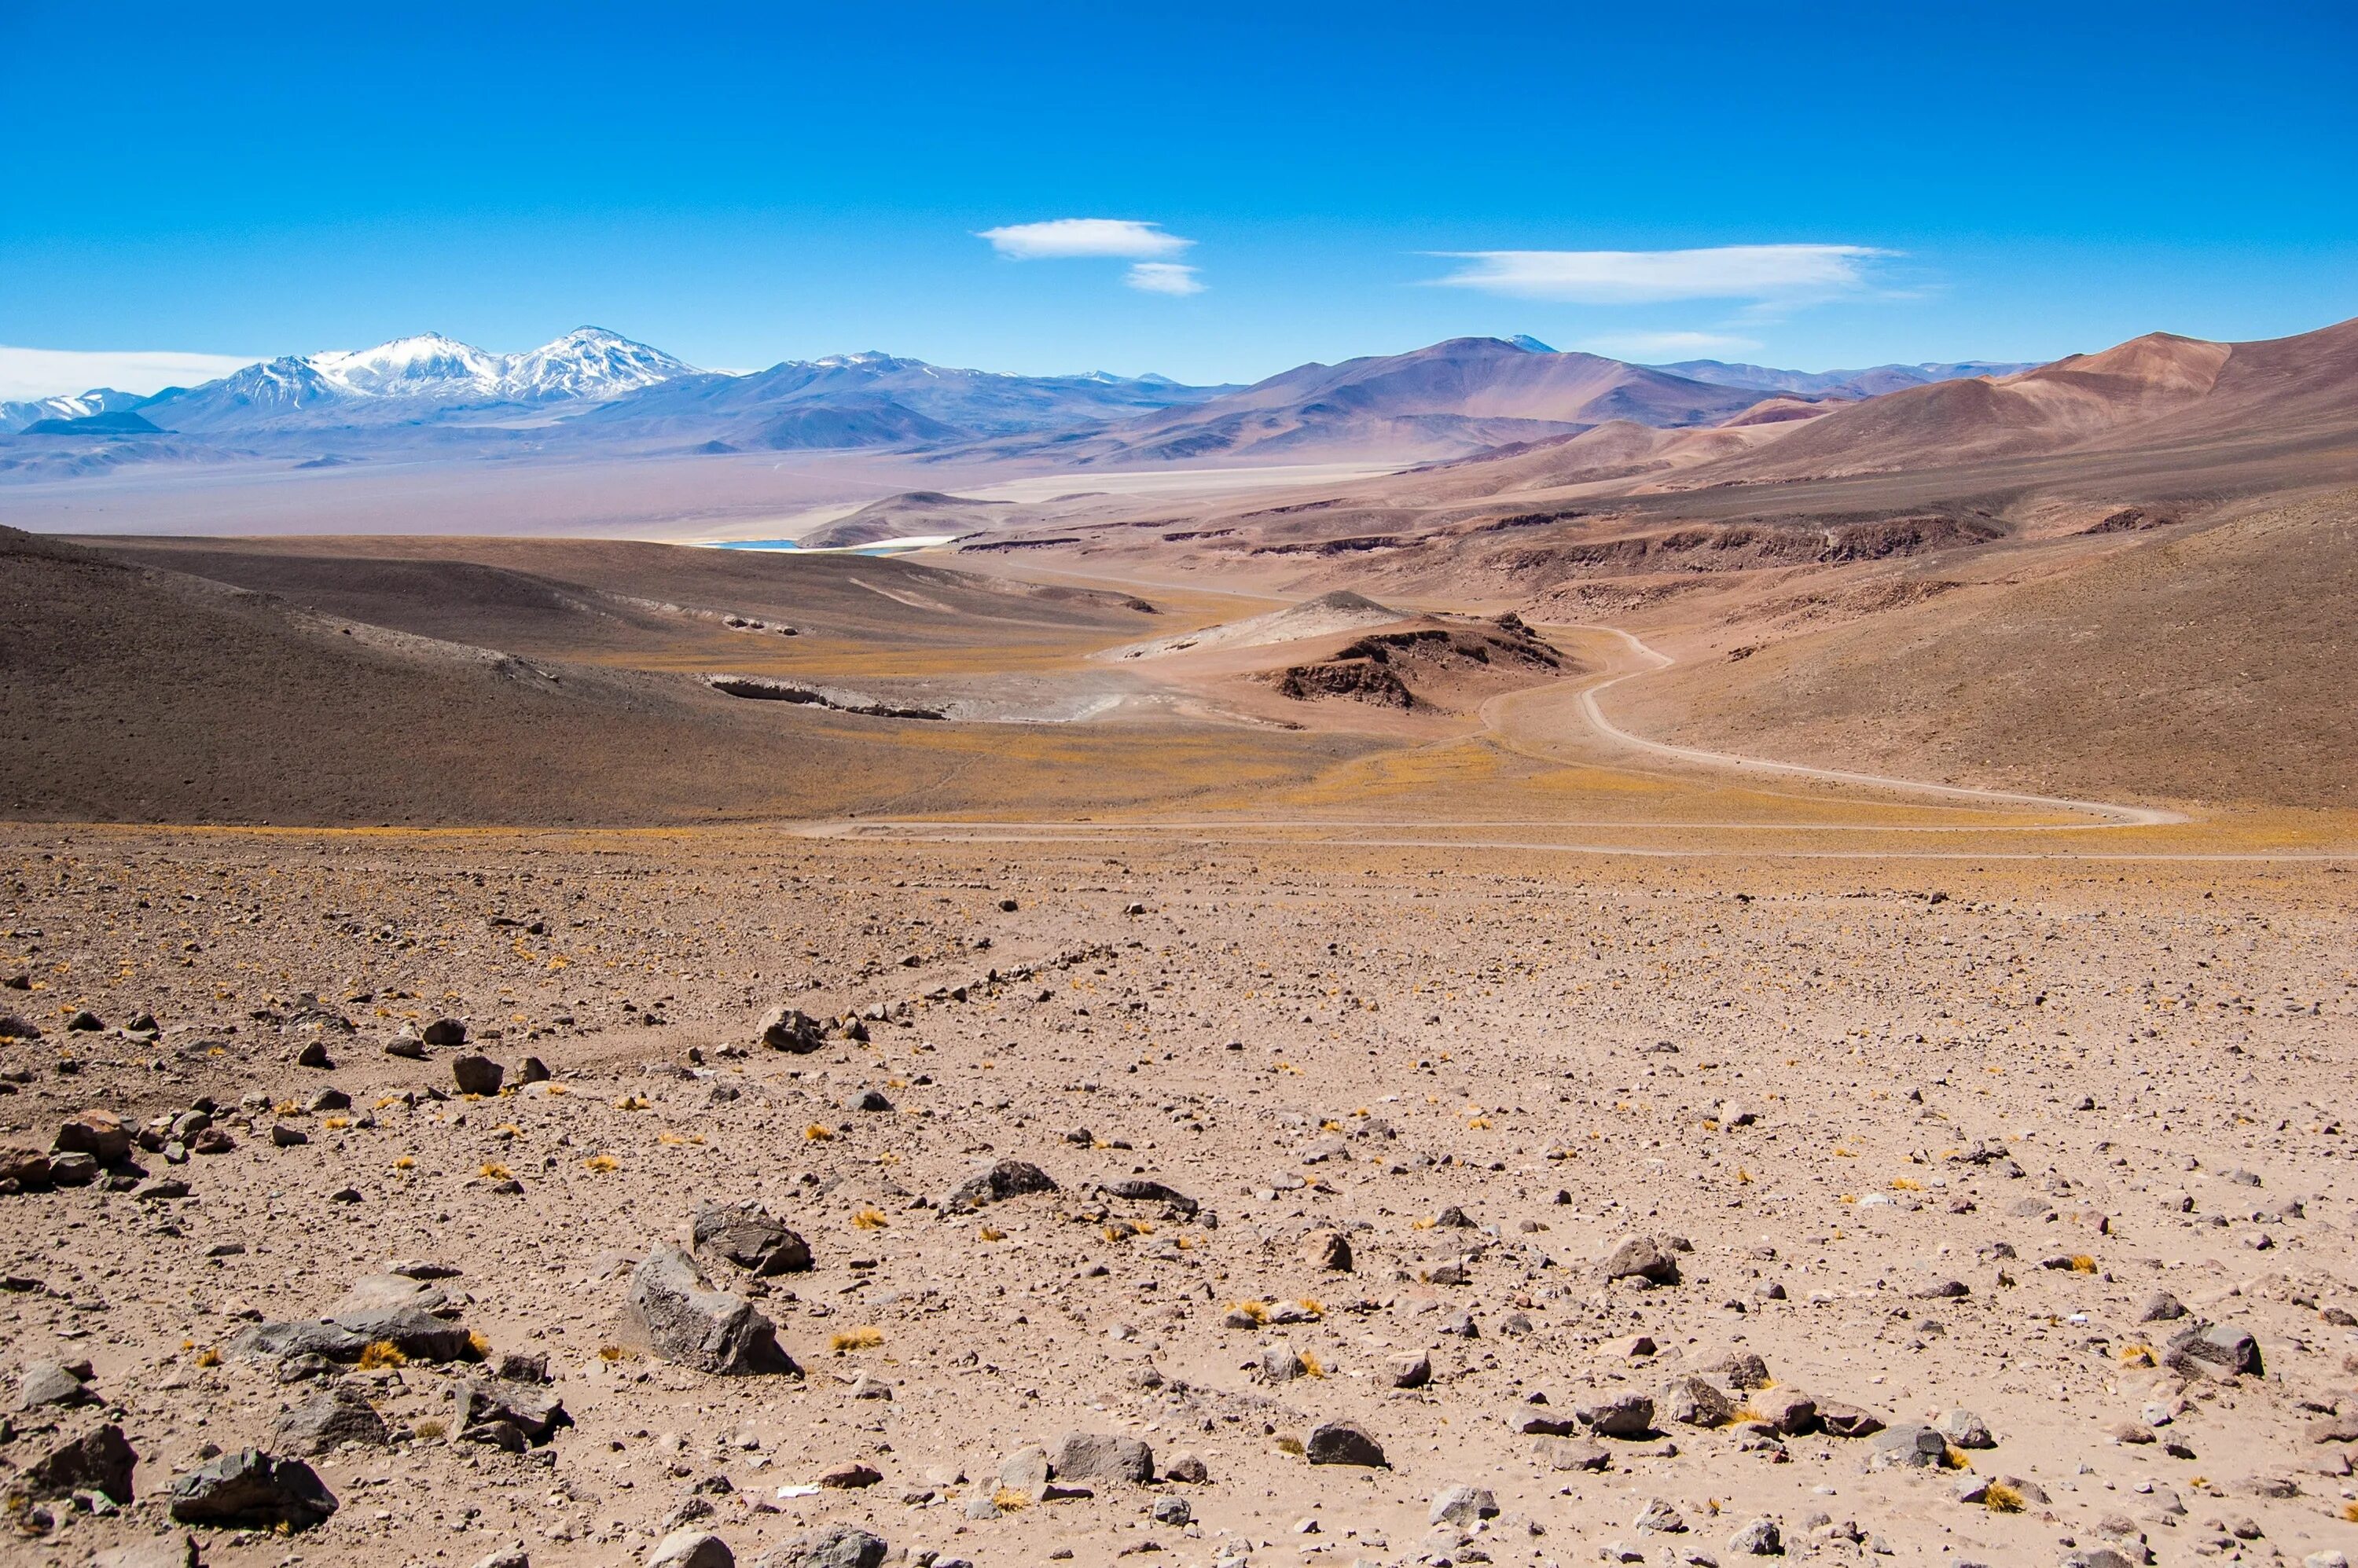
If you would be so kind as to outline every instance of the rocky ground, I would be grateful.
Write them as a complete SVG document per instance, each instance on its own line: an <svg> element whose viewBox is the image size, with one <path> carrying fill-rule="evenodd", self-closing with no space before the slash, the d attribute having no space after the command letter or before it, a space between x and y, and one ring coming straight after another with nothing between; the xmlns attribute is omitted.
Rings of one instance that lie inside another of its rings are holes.
<svg viewBox="0 0 2358 1568"><path fill-rule="evenodd" d="M11 1563L430 1564L1009 1565L1143 1556L1181 1565L1733 1563L1755 1555L1941 1563L2337 1561L2358 1541L2358 1196L2346 1124L2358 1039L2353 899L2338 868L1616 860L1487 851L850 844L769 834L200 834L18 827L0 839L0 1328Z"/></svg>

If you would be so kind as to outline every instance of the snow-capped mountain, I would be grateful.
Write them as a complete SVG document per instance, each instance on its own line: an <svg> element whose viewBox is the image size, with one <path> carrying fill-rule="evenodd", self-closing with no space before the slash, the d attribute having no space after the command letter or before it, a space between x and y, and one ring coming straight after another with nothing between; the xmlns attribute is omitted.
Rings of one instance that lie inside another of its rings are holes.
<svg viewBox="0 0 2358 1568"><path fill-rule="evenodd" d="M408 337L357 351L331 351L270 361L202 385L158 394L149 406L151 416L183 429L217 430L262 423L359 423L415 422L509 406L600 403L682 375L696 373L693 367L665 353L601 329L584 326L535 350L514 354L491 352L434 332Z"/></svg>
<svg viewBox="0 0 2358 1568"><path fill-rule="evenodd" d="M41 420L70 420L132 409L147 401L145 395L122 392L112 388L97 388L80 394L22 401L0 402L0 434L16 433Z"/></svg>

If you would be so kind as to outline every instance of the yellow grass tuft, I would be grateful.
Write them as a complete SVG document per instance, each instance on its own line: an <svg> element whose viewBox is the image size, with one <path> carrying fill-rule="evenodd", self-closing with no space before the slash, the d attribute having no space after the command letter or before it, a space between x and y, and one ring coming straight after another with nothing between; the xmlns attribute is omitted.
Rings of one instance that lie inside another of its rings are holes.
<svg viewBox="0 0 2358 1568"><path fill-rule="evenodd" d="M1749 1172L1747 1168L1740 1167L1736 1173L1735 1180L1741 1184L1750 1184L1755 1179Z"/></svg>
<svg viewBox="0 0 2358 1568"><path fill-rule="evenodd" d="M618 1345L607 1344L600 1346L598 1356L603 1362L615 1363L630 1357L631 1352Z"/></svg>
<svg viewBox="0 0 2358 1568"><path fill-rule="evenodd" d="M2358 1502L2345 1503L2341 1512L2341 1518L2345 1521L2358 1523Z"/></svg>
<svg viewBox="0 0 2358 1568"><path fill-rule="evenodd" d="M2026 1503L2025 1496L2017 1488L1999 1481L1994 1481L1985 1489L1983 1501L1985 1508L1993 1512L2012 1513L2022 1511Z"/></svg>
<svg viewBox="0 0 2358 1568"><path fill-rule="evenodd" d="M429 1418L416 1423L412 1430L416 1437L424 1440L438 1440L447 1435L448 1426L440 1420Z"/></svg>
<svg viewBox="0 0 2358 1568"><path fill-rule="evenodd" d="M406 1171L416 1168L416 1160L413 1156L405 1155L397 1158L395 1163L395 1168L398 1171Z"/></svg>
<svg viewBox="0 0 2358 1568"><path fill-rule="evenodd" d="M358 1360L358 1368L363 1371L399 1368L406 1364L407 1357L389 1341L376 1341L369 1344L364 1347Z"/></svg>
<svg viewBox="0 0 2358 1568"><path fill-rule="evenodd" d="M1323 1363L1314 1351L1304 1348L1297 1353L1306 1376L1315 1379L1323 1379L1326 1374Z"/></svg>
<svg viewBox="0 0 2358 1568"><path fill-rule="evenodd" d="M1255 1299L1232 1303L1229 1310L1244 1316L1257 1325L1266 1324L1268 1314L1267 1304Z"/></svg>
<svg viewBox="0 0 2358 1568"><path fill-rule="evenodd" d="M210 1368L221 1365L222 1360L222 1353L217 1347L209 1346L196 1352L193 1364L200 1368Z"/></svg>
<svg viewBox="0 0 2358 1568"><path fill-rule="evenodd" d="M1003 1511L1017 1511L1028 1507L1031 1499L1027 1494L1011 1487L1001 1487L992 1495L992 1503Z"/></svg>
<svg viewBox="0 0 2358 1568"><path fill-rule="evenodd" d="M663 1130L658 1132L658 1143L665 1145L677 1146L687 1144L689 1141L686 1136L671 1130Z"/></svg>
<svg viewBox="0 0 2358 1568"><path fill-rule="evenodd" d="M1890 1184L1894 1190L1907 1192L1920 1192L1923 1190L1921 1184L1913 1179L1905 1176L1893 1179Z"/></svg>
<svg viewBox="0 0 2358 1568"><path fill-rule="evenodd" d="M485 1161L479 1166L479 1175L482 1178L496 1181L513 1180L513 1173L507 1166L496 1161Z"/></svg>
<svg viewBox="0 0 2358 1568"><path fill-rule="evenodd" d="M1971 1460L1964 1452L1952 1444L1947 1446L1942 1455L1942 1465L1949 1469L1971 1470Z"/></svg>
<svg viewBox="0 0 2358 1568"><path fill-rule="evenodd" d="M1493 1125L1487 1117L1477 1117L1468 1119L1466 1125L1469 1130L1487 1130Z"/></svg>
<svg viewBox="0 0 2358 1568"><path fill-rule="evenodd" d="M985 1224L978 1228L977 1238L984 1242L996 1242L1005 1238L1006 1233L989 1224Z"/></svg>
<svg viewBox="0 0 2358 1568"><path fill-rule="evenodd" d="M604 1173L614 1172L620 1168L620 1162L613 1155L601 1153L589 1157L584 1162L585 1168L592 1173Z"/></svg>
<svg viewBox="0 0 2358 1568"><path fill-rule="evenodd" d="M885 1227L889 1222L886 1216L881 1211L871 1206L863 1206L852 1215L849 1222L855 1228L865 1231L871 1231Z"/></svg>
<svg viewBox="0 0 2358 1568"><path fill-rule="evenodd" d="M806 1141L817 1142L829 1141L835 1136L831 1130L822 1124L813 1123L806 1126L803 1134Z"/></svg>
<svg viewBox="0 0 2358 1568"><path fill-rule="evenodd" d="M322 1126L329 1130L339 1130L348 1129L352 1124L350 1118L342 1116L329 1116L323 1119Z"/></svg>
<svg viewBox="0 0 2358 1568"><path fill-rule="evenodd" d="M1437 1222L1433 1217L1421 1217L1412 1221L1411 1229L1421 1230L1433 1228Z"/></svg>
<svg viewBox="0 0 2358 1568"><path fill-rule="evenodd" d="M2092 1274L2096 1272L2098 1268L2097 1261L2093 1256L2083 1255L2072 1255L2070 1260L2070 1269L2072 1272Z"/></svg>
<svg viewBox="0 0 2358 1568"><path fill-rule="evenodd" d="M1311 1297L1304 1296L1297 1299L1295 1303L1315 1318L1323 1318L1325 1312L1322 1302Z"/></svg>
<svg viewBox="0 0 2358 1568"><path fill-rule="evenodd" d="M885 1342L882 1329L873 1325L862 1325L851 1329L838 1331L829 1336L829 1349L839 1354L879 1347Z"/></svg>
<svg viewBox="0 0 2358 1568"><path fill-rule="evenodd" d="M1283 1435L1276 1438L1276 1445L1282 1452L1294 1455L1302 1455L1304 1452L1304 1444L1301 1439L1289 1435Z"/></svg>
<svg viewBox="0 0 2358 1568"><path fill-rule="evenodd" d="M614 1108L626 1111L636 1111L650 1108L650 1102L644 1097L633 1094L626 1094L617 1098L613 1103Z"/></svg>
<svg viewBox="0 0 2358 1568"><path fill-rule="evenodd" d="M470 1330L468 1336L469 1346L478 1357L487 1357L491 1353L492 1346L488 1338L479 1331Z"/></svg>

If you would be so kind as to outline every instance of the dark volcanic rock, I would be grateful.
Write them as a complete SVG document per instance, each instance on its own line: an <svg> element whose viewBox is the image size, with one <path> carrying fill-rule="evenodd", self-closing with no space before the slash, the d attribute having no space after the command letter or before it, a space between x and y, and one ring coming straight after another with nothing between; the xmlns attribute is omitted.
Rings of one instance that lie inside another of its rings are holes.
<svg viewBox="0 0 2358 1568"><path fill-rule="evenodd" d="M1312 1431L1304 1445L1304 1457L1313 1465L1341 1465L1368 1467L1388 1467L1388 1460L1379 1444L1361 1427L1346 1420L1321 1423Z"/></svg>
<svg viewBox="0 0 2358 1568"><path fill-rule="evenodd" d="M283 1524L298 1530L320 1522L336 1512L340 1505L311 1467L298 1460L276 1458L258 1450L249 1449L222 1454L172 1479L169 1490L171 1518L182 1523L265 1529Z"/></svg>
<svg viewBox="0 0 2358 1568"><path fill-rule="evenodd" d="M747 1200L735 1204L708 1206L696 1214L692 1231L695 1249L701 1255L717 1256L762 1278L810 1270L813 1257L805 1238L773 1217L756 1203Z"/></svg>
<svg viewBox="0 0 2358 1568"><path fill-rule="evenodd" d="M1056 1191L1058 1186L1038 1165L1009 1158L974 1171L942 1200L941 1208L946 1213L974 1209L1019 1195Z"/></svg>

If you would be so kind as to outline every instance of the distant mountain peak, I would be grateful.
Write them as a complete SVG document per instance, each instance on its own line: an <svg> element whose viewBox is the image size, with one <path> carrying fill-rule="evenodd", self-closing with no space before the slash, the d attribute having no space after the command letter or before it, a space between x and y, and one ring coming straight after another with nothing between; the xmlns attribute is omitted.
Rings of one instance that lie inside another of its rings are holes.
<svg viewBox="0 0 2358 1568"><path fill-rule="evenodd" d="M1532 353L1553 353L1559 351L1552 346L1528 334L1516 334L1506 341L1514 346Z"/></svg>

